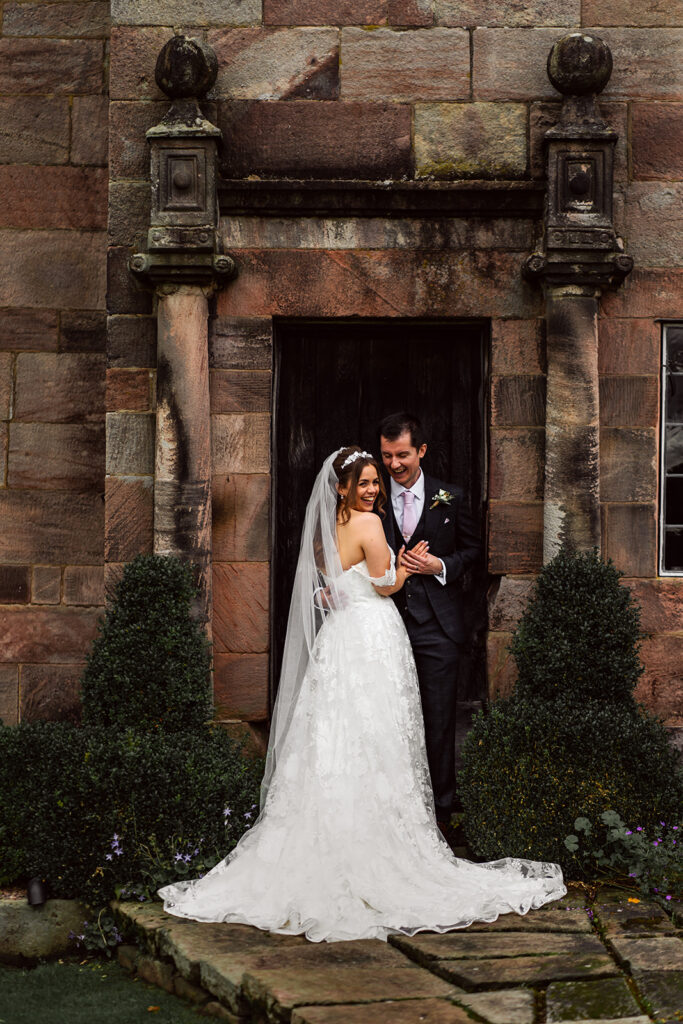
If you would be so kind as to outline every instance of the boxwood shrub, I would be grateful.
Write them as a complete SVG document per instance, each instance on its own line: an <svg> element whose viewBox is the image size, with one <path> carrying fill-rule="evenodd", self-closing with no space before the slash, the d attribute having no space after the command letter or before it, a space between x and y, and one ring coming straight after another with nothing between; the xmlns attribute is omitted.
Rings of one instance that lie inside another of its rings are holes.
<svg viewBox="0 0 683 1024"><path fill-rule="evenodd" d="M148 731L177 731L202 727L211 716L211 699L209 683L210 654L208 644L201 628L190 614L196 591L190 569L177 558L147 555L138 557L124 567L123 576L115 590L113 603L108 607L87 662L81 689L84 727L132 728Z"/></svg>
<svg viewBox="0 0 683 1024"><path fill-rule="evenodd" d="M541 571L534 594L514 633L511 645L520 676L511 698L495 701L487 712L478 715L464 744L458 783L468 841L474 853L487 860L508 856L559 862L570 877L581 877L587 869L564 844L579 816L596 823L606 810L616 811L629 826L651 828L661 820L676 821L683 803L683 777L677 752L671 746L664 726L635 702L633 690L642 670L639 658L639 612L628 589L619 584L620 575L611 563L603 563L596 553L578 554L563 550Z"/></svg>
<svg viewBox="0 0 683 1024"><path fill-rule="evenodd" d="M194 589L190 571L176 559L146 555L127 566L89 658L83 685L83 727L47 721L0 728L0 884L41 876L47 880L52 897L78 897L96 905L110 899L126 882L135 886L149 866L151 847L157 858L167 859L172 878L173 851L202 848L202 863L209 866L228 854L256 816L262 762L249 756L218 726L209 725L208 648L202 632L190 616Z"/></svg>

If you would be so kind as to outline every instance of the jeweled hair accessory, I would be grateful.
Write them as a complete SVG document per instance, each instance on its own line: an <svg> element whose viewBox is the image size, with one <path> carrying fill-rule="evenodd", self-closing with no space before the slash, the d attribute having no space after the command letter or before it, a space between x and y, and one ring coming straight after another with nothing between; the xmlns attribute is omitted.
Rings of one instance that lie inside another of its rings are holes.
<svg viewBox="0 0 683 1024"><path fill-rule="evenodd" d="M370 453L366 451L357 451L350 454L343 463L341 467L342 470L360 458L370 459L374 459L374 456Z"/></svg>

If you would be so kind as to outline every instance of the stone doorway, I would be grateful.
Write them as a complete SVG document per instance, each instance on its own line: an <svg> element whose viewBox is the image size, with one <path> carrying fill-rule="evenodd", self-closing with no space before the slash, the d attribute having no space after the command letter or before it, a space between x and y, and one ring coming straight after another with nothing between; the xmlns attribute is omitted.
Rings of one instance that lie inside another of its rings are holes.
<svg viewBox="0 0 683 1024"><path fill-rule="evenodd" d="M485 321L450 322L400 321L279 321L274 328L273 510L271 594L271 705L275 695L304 512L315 475L327 454L344 444L357 443L378 454L376 426L384 415L404 408L414 411L423 421L430 441L423 467L436 476L459 484L465 491L485 537L486 413L485 406L489 326ZM468 703L481 701L486 695L485 637L487 576L483 569L469 580L471 644L459 682L460 700Z"/></svg>

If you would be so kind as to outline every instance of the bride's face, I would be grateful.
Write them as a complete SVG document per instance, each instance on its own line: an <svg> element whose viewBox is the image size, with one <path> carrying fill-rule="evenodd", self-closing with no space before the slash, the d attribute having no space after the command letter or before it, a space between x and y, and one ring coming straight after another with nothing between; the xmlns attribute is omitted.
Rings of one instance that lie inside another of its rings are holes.
<svg viewBox="0 0 683 1024"><path fill-rule="evenodd" d="M362 470L355 489L355 493L351 495L350 506L353 510L367 512L373 510L375 502L380 492L380 483L376 468L372 464L368 464ZM351 489L351 483L339 488L340 493L345 499Z"/></svg>

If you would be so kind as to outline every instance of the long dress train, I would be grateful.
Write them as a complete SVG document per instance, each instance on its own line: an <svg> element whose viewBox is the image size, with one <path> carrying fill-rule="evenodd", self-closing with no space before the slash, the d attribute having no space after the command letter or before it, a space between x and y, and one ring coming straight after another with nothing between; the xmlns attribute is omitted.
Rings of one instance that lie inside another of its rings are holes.
<svg viewBox="0 0 683 1024"><path fill-rule="evenodd" d="M262 813L231 854L202 878L167 886L159 891L168 913L200 921L245 923L277 933L303 933L312 941L387 937L392 932L445 931L466 927L475 920L492 921L507 911L522 914L566 894L559 866L509 858L481 865L454 857L435 822L416 672L407 633L393 601L376 593L364 561L341 574L339 610L327 618L319 632Z"/></svg>

